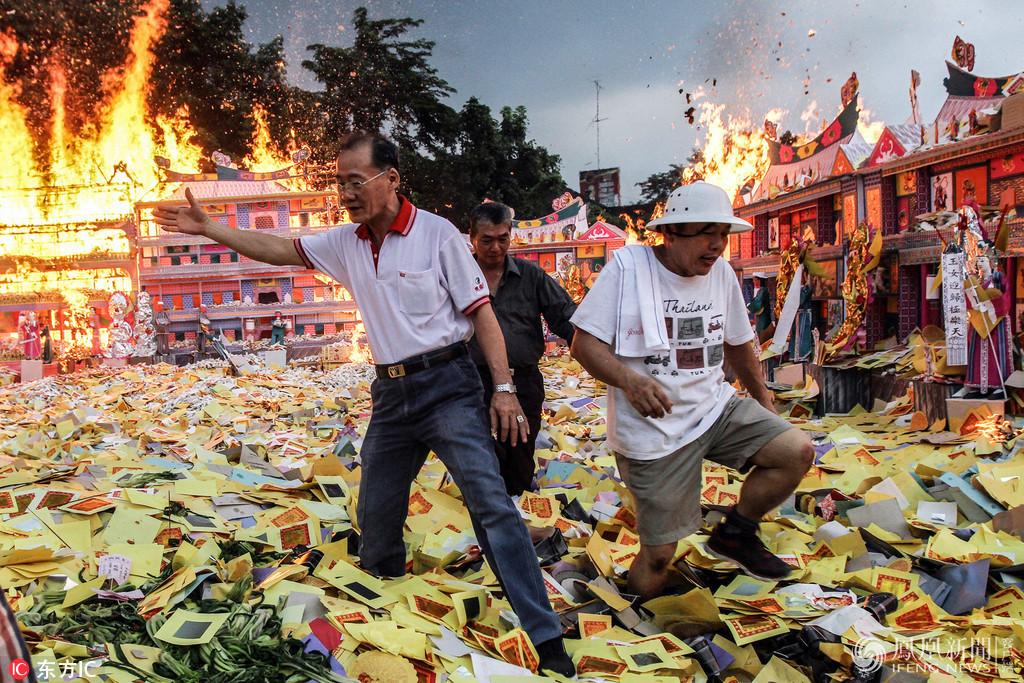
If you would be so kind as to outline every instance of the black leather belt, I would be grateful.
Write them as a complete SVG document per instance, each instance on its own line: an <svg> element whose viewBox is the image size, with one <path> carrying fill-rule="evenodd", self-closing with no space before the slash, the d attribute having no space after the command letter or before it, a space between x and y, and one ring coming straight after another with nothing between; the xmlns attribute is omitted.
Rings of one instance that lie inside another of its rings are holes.
<svg viewBox="0 0 1024 683"><path fill-rule="evenodd" d="M378 379L397 379L450 361L465 355L468 353L467 343L463 342L458 343L424 354L406 359L398 363L386 365L382 364L374 365Z"/></svg>

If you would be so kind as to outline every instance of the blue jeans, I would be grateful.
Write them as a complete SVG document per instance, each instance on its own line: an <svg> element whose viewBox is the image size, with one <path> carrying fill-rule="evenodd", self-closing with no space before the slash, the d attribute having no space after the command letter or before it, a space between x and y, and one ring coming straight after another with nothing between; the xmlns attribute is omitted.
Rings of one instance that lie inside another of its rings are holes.
<svg viewBox="0 0 1024 683"><path fill-rule="evenodd" d="M561 635L561 626L548 601L535 551L521 517L506 492L490 434L490 423L483 399L483 387L478 373L468 355L402 378L375 380L371 388L374 409L361 450L361 479L357 513L361 532L360 561L363 568L379 576L397 577L405 574L406 556L403 536L411 485L432 450L445 465L460 490L471 517L477 540L502 586L511 605L535 645Z"/></svg>

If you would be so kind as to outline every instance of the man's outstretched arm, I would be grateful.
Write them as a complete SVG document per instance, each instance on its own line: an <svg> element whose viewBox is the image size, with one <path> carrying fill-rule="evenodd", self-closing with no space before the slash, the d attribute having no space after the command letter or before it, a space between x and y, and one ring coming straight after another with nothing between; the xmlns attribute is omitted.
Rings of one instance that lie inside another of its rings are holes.
<svg viewBox="0 0 1024 683"><path fill-rule="evenodd" d="M305 265L292 240L254 230L239 230L212 220L201 208L189 189L185 189L189 207L156 207L153 212L155 222L169 232L204 236L229 248L249 258L273 265L290 265L301 266Z"/></svg>

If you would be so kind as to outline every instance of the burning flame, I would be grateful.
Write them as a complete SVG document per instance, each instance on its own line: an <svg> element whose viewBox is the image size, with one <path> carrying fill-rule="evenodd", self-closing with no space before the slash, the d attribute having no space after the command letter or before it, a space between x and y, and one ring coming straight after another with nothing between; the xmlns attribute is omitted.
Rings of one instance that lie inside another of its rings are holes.
<svg viewBox="0 0 1024 683"><path fill-rule="evenodd" d="M201 150L187 141L191 135L182 113L171 119L159 117L153 127L147 122L146 95L154 58L150 48L166 28L163 16L170 0L150 0L134 23L129 41L130 55L123 66L104 75L103 90L112 94L101 106L96 120L77 131L68 129L66 103L67 75L59 60L51 64L48 74L51 94L48 149L41 151L31 132L26 109L19 103L20 86L6 82L6 69L20 47L12 35L0 34L0 139L4 140L7 154L0 178L0 301L62 303L55 337L70 342L88 327L91 300L105 300L111 291L131 291L130 263L133 258L130 219L134 202L160 182L153 158L159 154L170 158L177 168L198 169Z"/></svg>
<svg viewBox="0 0 1024 683"><path fill-rule="evenodd" d="M865 108L861 99L858 100L859 116L857 127L859 133L866 141L872 144L876 143L881 136L885 128L886 122L882 121L871 122L872 113L871 110Z"/></svg>
<svg viewBox="0 0 1024 683"><path fill-rule="evenodd" d="M351 349L349 355L349 362L356 363L372 363L372 357L369 348L362 340L365 336L365 328L361 319L356 325L352 333L351 340Z"/></svg>
<svg viewBox="0 0 1024 683"><path fill-rule="evenodd" d="M6 67L17 51L18 46L13 36L0 33L0 139L4 140L8 154L5 163L6 169L0 175L0 199L4 199L5 220L21 223L27 221L33 214L30 206L26 207L23 203L6 201L7 190L17 186L26 180L35 183L38 177L32 153L34 142L27 124L27 112L18 101L20 90L17 86L8 84L6 78Z"/></svg>
<svg viewBox="0 0 1024 683"><path fill-rule="evenodd" d="M769 152L763 129L752 125L749 118L729 116L724 122L722 116L726 106L705 102L700 104L700 123L706 132L701 150L702 158L684 170L682 177L684 183L702 180L720 187L734 200L740 190L748 184L762 177L770 165Z"/></svg>
<svg viewBox="0 0 1024 683"><path fill-rule="evenodd" d="M248 169L255 172L262 172L275 171L290 165L292 160L278 152L273 143L267 119L267 113L258 103L254 108L253 114L255 127L252 139L251 151L242 164Z"/></svg>
<svg viewBox="0 0 1024 683"><path fill-rule="evenodd" d="M625 222L627 236L626 245L635 245L642 244L650 246L655 246L662 243L663 237L660 232L646 231L646 223L657 218L664 214L664 202L658 202L655 206L650 217L646 220L639 216L634 216L624 213L620 214L620 218Z"/></svg>
<svg viewBox="0 0 1024 683"><path fill-rule="evenodd" d="M972 433L977 437L984 437L990 442L994 444L1002 444L1016 437L1021 434L1023 430L1016 429L1012 423L1005 419L1002 415L997 414L993 414L985 418L977 421L967 433Z"/></svg>
<svg viewBox="0 0 1024 683"><path fill-rule="evenodd" d="M198 168L202 150L187 142L190 132L182 115L170 120L160 117L154 129L147 122L146 94L154 57L150 49L165 29L163 14L170 0L151 0L135 21L129 42L130 54L123 67L104 74L103 87L112 94L101 108L97 121L86 126L76 135L66 127L65 95L68 82L63 66L57 62L50 67L51 117L49 151L41 166L33 154L34 143L15 150L17 175L5 177L0 184L0 193L15 209L3 216L4 223L38 225L62 222L81 222L122 219L132 214L133 199L159 182L154 156L172 152L176 167ZM27 131L24 108L17 106L0 111L4 126Z"/></svg>

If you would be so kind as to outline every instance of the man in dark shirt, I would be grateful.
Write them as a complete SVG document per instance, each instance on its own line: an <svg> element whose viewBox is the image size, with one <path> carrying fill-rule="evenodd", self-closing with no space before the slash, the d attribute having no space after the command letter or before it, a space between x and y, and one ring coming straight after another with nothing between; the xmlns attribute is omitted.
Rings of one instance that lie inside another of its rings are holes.
<svg viewBox="0 0 1024 683"><path fill-rule="evenodd" d="M574 329L569 320L575 311L576 306L562 287L539 267L530 261L511 257L507 254L511 239L512 210L504 204L489 202L478 206L470 213L470 237L476 259L487 280L494 310L503 333L517 394L529 428L529 437L515 446L495 439L495 450L509 495L519 495L531 487L535 468L534 454L536 437L539 430L544 393L543 378L538 366L546 344L541 315L554 333L571 342ZM469 348L484 384L486 399L490 400L493 384L487 365L474 337Z"/></svg>

